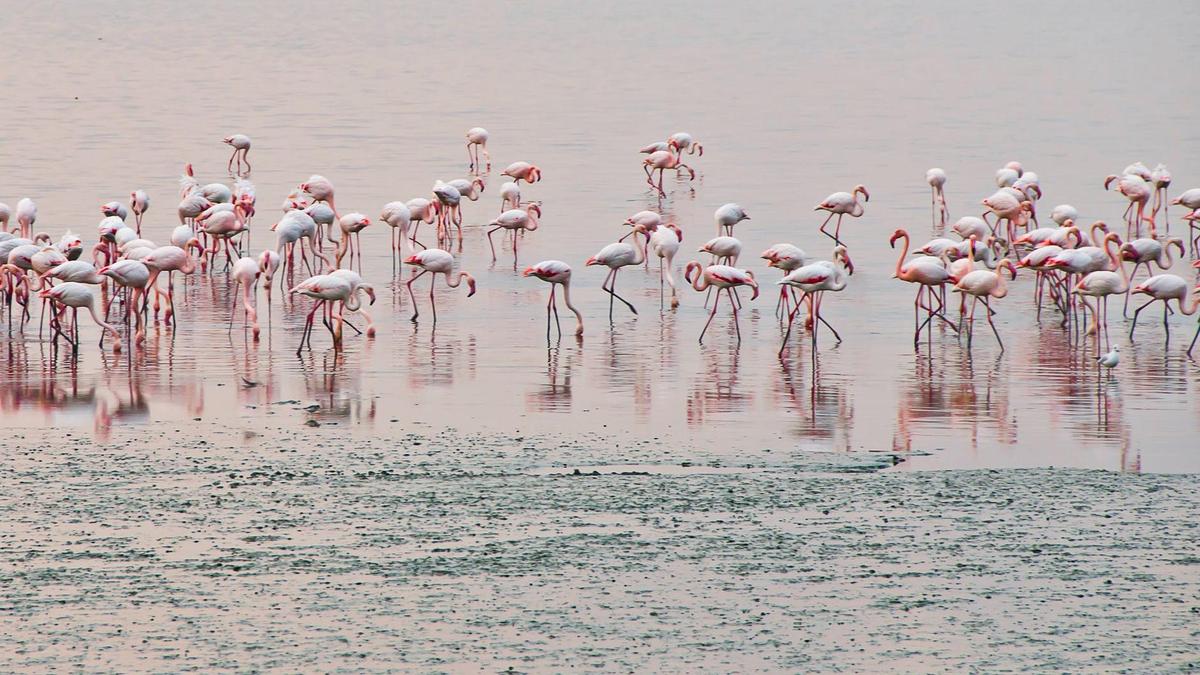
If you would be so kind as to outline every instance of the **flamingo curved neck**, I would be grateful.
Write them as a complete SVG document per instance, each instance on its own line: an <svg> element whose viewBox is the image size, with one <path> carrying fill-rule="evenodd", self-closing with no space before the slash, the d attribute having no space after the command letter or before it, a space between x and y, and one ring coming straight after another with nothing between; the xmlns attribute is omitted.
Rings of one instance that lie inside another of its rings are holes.
<svg viewBox="0 0 1200 675"><path fill-rule="evenodd" d="M904 244L896 264L895 272L896 278L903 278L902 274L904 261L907 257L909 249L909 238L907 233L903 233L900 238L904 239Z"/></svg>

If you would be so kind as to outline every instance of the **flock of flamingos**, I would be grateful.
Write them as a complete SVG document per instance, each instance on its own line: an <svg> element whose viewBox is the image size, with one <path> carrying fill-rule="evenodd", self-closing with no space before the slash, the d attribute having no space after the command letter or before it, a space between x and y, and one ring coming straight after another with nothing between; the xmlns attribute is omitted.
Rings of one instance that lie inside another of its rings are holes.
<svg viewBox="0 0 1200 675"><path fill-rule="evenodd" d="M123 339L140 346L150 319L174 326L174 274L214 273L222 265L234 282L246 326L258 340L257 305L260 284L271 304L273 283L281 267L313 275L285 291L313 299L298 350L310 345L318 313L336 348L341 348L348 313L364 315L366 336L375 334L368 307L376 301L374 287L352 268L362 255L361 234L372 222L362 213L338 213L332 182L317 174L297 186L283 201L283 215L271 227L277 244L255 256L247 254L251 223L256 213L255 187L249 180L251 139L240 134L223 139L233 150L227 167L234 184L198 182L189 163L180 180L179 223L164 246L142 237L141 226L151 201L143 190L132 191L128 205L114 201L103 205L97 243L87 249L82 238L69 231L57 239L34 230L38 210L31 198L20 199L15 210L0 202L0 270L9 329L26 330L35 297L41 300L39 331L47 324L55 348L60 338L79 351L78 311L85 308L102 329L100 346L110 334L114 351L122 350ZM1074 340L1093 339L1099 364L1112 368L1120 359L1108 336L1108 300L1118 295L1128 316L1130 296L1147 297L1132 313L1131 340L1142 310L1161 301L1167 340L1171 313L1194 314L1200 306L1200 286L1170 272L1151 275L1151 265L1167 271L1173 264L1172 250L1196 256L1200 241L1200 187L1167 200L1171 177L1166 168L1132 164L1102 183L1128 199L1123 235L1100 220L1084 227L1072 205L1055 205L1046 224L1037 219L1041 190L1037 175L1012 161L996 172L997 192L982 200L983 215L962 217L952 224L944 191L947 174L937 167L927 172L934 223L956 234L914 247L905 229L894 230L889 243L902 242L894 277L914 285L914 347L939 324L972 342L978 305L1003 351L993 315L1021 268L1033 273L1036 312L1049 302ZM491 168L487 131L476 127L465 134L470 176L435 184L429 196L384 204L379 220L390 227L394 275L399 261L415 270L405 282L417 322L420 310L413 283L429 274L429 309L436 322L435 286L439 275L452 290L466 284L468 297L476 291L476 278L455 268L454 243L462 251L462 200L478 201ZM785 355L798 312L815 348L822 325L840 342L840 335L821 314L825 293L844 291L855 266L840 233L843 217L861 217L871 195L859 184L850 191L831 194L814 207L828 214L818 230L833 241L831 260L814 260L793 244L779 243L760 254L768 266L780 270L775 315L788 323L779 356ZM649 210L628 217L629 232L585 261L585 265L609 268L601 287L609 296L609 321L617 300L636 315L636 307L615 290L619 270L658 259L662 301L679 306L674 260L683 239L681 228ZM698 250L711 256L710 264L686 263L683 278L712 306L699 338L702 342L724 296L740 341L738 289L747 287L753 301L760 293L754 272L736 267L743 245L733 236L736 224L751 218L741 206L730 203L715 211L716 236ZM510 164L500 174L511 179L500 186L501 211L486 230L494 262L496 232L511 238L514 256L521 236L538 229L541 204L523 199L521 188L541 181L541 169L524 161ZM641 149L647 185L662 197L664 171L696 177L685 159L704 156L703 146L685 132ZM571 265L548 259L526 268L522 274L548 282L547 341L553 324L561 338L557 293L576 320L575 335L583 335L584 319L570 299ZM1169 236L1169 204L1188 208L1189 241ZM433 226L437 249L418 240L422 223ZM1191 355L1200 334L1200 325L1186 352ZM948 291L959 294L955 316ZM239 310L231 309L230 329ZM1136 282L1143 267L1148 277Z"/></svg>

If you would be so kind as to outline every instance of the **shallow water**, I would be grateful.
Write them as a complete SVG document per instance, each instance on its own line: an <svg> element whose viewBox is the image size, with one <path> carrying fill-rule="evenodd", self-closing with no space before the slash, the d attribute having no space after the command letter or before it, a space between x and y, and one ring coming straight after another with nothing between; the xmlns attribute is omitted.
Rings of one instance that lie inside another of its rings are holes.
<svg viewBox="0 0 1200 675"><path fill-rule="evenodd" d="M491 130L494 165L482 200L467 204L462 266L480 279L478 295L439 290L440 321L409 323L410 301L393 276L382 225L366 229L363 274L381 288L375 340L352 336L338 355L319 331L312 351L294 354L307 302L274 303L260 346L227 329L231 284L223 274L184 282L178 332L159 327L133 357L99 353L90 322L80 358L58 357L31 330L2 343L3 423L21 439L43 438L47 427L98 438L163 422L191 429L197 420L248 435L269 424L337 423L352 438L450 426L467 433L594 433L613 445L590 463L626 464L621 448L648 438L725 457L818 450L910 453L897 469L1063 466L1162 472L1198 471L1200 368L1182 355L1196 321L1175 315L1168 349L1156 315L1129 342L1112 323L1124 360L1111 380L1094 370L1090 348L1071 347L1053 319L1033 321L1030 278L1023 275L996 309L1006 353L982 329L970 353L948 332L913 352L910 286L890 278L896 254L885 243L894 227L907 227L919 243L931 232L925 168L945 167L952 215L977 214L998 165L1017 158L1043 179L1042 214L1061 201L1075 204L1085 216L1119 224L1125 200L1101 189L1102 178L1136 160L1167 163L1176 177L1172 193L1200 184L1200 139L1190 125L1196 106L1194 3L1158 3L1143 13L1168 20L1129 21L1123 4L1101 3L1088 12L1030 2L959 10L955 5L835 7L778 2L747 13L728 5L610 3L602 7L537 3L515 10L478 2L436 12L406 5L330 14L327 7L268 2L189 7L72 3L51 13L33 4L8 12L22 32L4 41L0 83L11 95L0 113L0 198L11 204L28 194L40 204L38 229L94 234L98 204L140 187L152 195L146 231L164 241L175 222L176 177L185 161L194 163L201 181L226 180L224 134L250 133L259 207L252 240L256 251L273 239L267 229L284 194L313 172L335 182L339 209L376 217L383 202L427 194L433 181L466 175L462 133L475 124ZM843 228L858 268L847 291L826 301L824 313L845 338L839 346L822 334L815 363L803 338L781 362L772 288L742 312L740 346L726 314L719 315L704 345L695 342L706 316L701 295L684 288L678 311L661 310L656 270L625 269L617 284L641 313L618 312L610 327L600 272L581 263L625 230L619 223L634 211L657 207L683 227L687 252L713 235L712 210L736 200L753 216L735 230L744 243L743 264L773 282L756 253L781 240L827 256L812 204L859 181L872 189L866 215ZM483 224L498 210L498 171L518 159L537 162L546 178L523 193L544 203L543 226L490 264ZM545 344L545 285L517 271L547 257L575 265L575 298L587 319L586 337ZM689 130L706 145L695 182L670 181L661 203L644 185L637 147L677 130Z"/></svg>

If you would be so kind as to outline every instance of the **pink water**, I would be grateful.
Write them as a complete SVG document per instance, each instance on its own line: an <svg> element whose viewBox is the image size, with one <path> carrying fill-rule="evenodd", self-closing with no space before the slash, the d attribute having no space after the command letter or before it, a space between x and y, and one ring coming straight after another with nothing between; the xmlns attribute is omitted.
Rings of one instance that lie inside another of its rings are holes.
<svg viewBox="0 0 1200 675"><path fill-rule="evenodd" d="M1167 163L1175 177L1172 195L1200 183L1200 138L1194 130L1198 6L1171 1L1141 8L1136 22L1116 3L1080 9L1024 1L976 8L773 4L755 8L677 3L583 5L460 3L435 10L403 5L342 10L329 5L212 2L193 6L73 3L51 12L35 4L7 10L8 35L0 44L0 201L34 197L40 208L38 228L57 236L69 228L94 241L99 204L141 187L151 194L147 235L164 243L176 223L177 173L190 161L202 182L227 180L225 134L249 133L260 209L252 234L255 251L274 241L268 228L285 193L314 172L335 182L339 209L376 217L385 202L427 195L434 180L465 176L464 130L480 124L491 130L494 165L482 200L465 204L466 237L460 264L479 278L478 295L439 290L439 323L409 323L410 301L392 271L384 226L368 228L363 274L380 289L375 340L349 335L340 354L318 330L312 351L294 354L308 301L274 302L261 345L250 342L239 327L228 337L231 281L222 274L190 278L181 289L179 330L154 329L144 349L117 357L96 348L97 331L86 321L80 357L56 356L32 328L0 343L3 425L26 438L44 428L105 438L158 424L245 431L339 422L351 438L449 426L464 432L598 434L614 446L600 461L622 464L621 444L650 438L728 458L813 451L898 452L910 458L897 469L1052 465L1160 472L1200 471L1200 367L1182 354L1197 322L1175 315L1168 348L1155 312L1129 344L1123 320L1112 323L1123 361L1110 380L1092 365L1093 351L1069 344L1053 319L1033 321L1032 279L1023 275L996 308L1006 353L982 330L970 353L947 332L913 352L910 286L891 278L896 253L886 245L893 228L907 227L919 243L931 233L926 168L946 168L952 217L978 213L997 167L1016 158L1041 176L1044 212L1065 201L1092 219L1118 224L1126 201L1102 190L1103 177L1134 161ZM775 356L781 336L771 291L743 311L740 346L723 312L700 346L703 297L687 288L678 311L660 309L657 270L625 269L617 287L639 308L637 319L620 309L610 327L601 270L582 266L586 258L626 231L619 223L637 210L660 209L685 230L683 265L715 231L711 213L723 203L737 200L753 217L735 230L745 247L741 265L774 282L756 254L785 240L825 258L829 248L812 205L858 182L872 190L865 216L842 228L858 267L846 292L828 297L824 313L845 338L838 347L823 334L815 364L803 339L783 362ZM544 203L542 227L491 265L483 226L498 210L499 169L517 159L541 165L545 179L523 193ZM571 262L587 334L545 344L544 283L519 276L524 266L551 257ZM668 180L668 197L660 201L644 185L637 148L683 129L706 145L695 182Z"/></svg>

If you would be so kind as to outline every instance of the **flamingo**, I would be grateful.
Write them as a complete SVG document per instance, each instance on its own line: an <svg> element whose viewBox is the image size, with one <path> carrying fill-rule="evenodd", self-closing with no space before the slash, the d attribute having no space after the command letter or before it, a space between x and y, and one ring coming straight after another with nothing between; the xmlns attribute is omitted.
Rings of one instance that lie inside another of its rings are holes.
<svg viewBox="0 0 1200 675"><path fill-rule="evenodd" d="M334 200L334 188L331 182L321 175L311 175L308 180L298 186L300 191L309 194L315 201L324 201L335 211L335 217L337 212Z"/></svg>
<svg viewBox="0 0 1200 675"><path fill-rule="evenodd" d="M699 248L698 252L711 254L713 258L713 264L723 264L731 266L736 265L742 250L742 243L737 239L730 236L721 236L711 239Z"/></svg>
<svg viewBox="0 0 1200 675"><path fill-rule="evenodd" d="M130 199L130 209L134 215L136 231L140 236L143 216L149 207L149 199L147 194L143 189L138 189L131 192Z"/></svg>
<svg viewBox="0 0 1200 675"><path fill-rule="evenodd" d="M272 290L274 278L281 263L281 256L275 251L270 249L266 249L259 255L259 266L263 283L264 290L266 294L268 306L268 312L270 312L271 290Z"/></svg>
<svg viewBox="0 0 1200 675"><path fill-rule="evenodd" d="M575 314L577 322L575 333L576 337L583 336L584 328L582 316L578 309L571 303L569 291L572 270L567 263L556 260L546 260L526 268L521 275L525 277L533 276L552 285L547 306L547 343L550 343L550 318L552 310L559 339L562 335L555 298L555 285L561 285L563 289L563 296L566 307Z"/></svg>
<svg viewBox="0 0 1200 675"><path fill-rule="evenodd" d="M470 179L463 178L455 179L447 182L447 184L457 189L461 197L465 197L471 201L477 201L484 190L486 186L483 180L477 176Z"/></svg>
<svg viewBox="0 0 1200 675"><path fill-rule="evenodd" d="M658 141L647 144L638 151L643 154L650 154L661 151L669 151L672 149L670 143L667 141Z"/></svg>
<svg viewBox="0 0 1200 675"><path fill-rule="evenodd" d="M1158 163L1151 173L1151 177L1149 181L1154 189L1154 198L1151 215L1151 219L1156 219L1159 209L1164 210L1164 218L1167 231L1169 234L1169 214L1166 209L1168 202L1167 191L1173 179L1171 173L1164 164Z"/></svg>
<svg viewBox="0 0 1200 675"><path fill-rule="evenodd" d="M937 167L929 169L926 173L926 180L931 188L931 205L934 220L938 221L940 211L940 221L943 225L948 221L949 215L948 207L944 190L944 186L947 180L947 175L943 169Z"/></svg>
<svg viewBox="0 0 1200 675"><path fill-rule="evenodd" d="M665 197L666 193L663 189L663 172L668 169L675 169L677 177L681 170L686 169L689 173L689 181L694 180L695 176L695 171L681 160L681 155L673 154L670 150L653 152L642 162L648 185L657 190L660 197ZM659 173L657 185L653 179L652 174L656 169Z"/></svg>
<svg viewBox="0 0 1200 675"><path fill-rule="evenodd" d="M1107 316L1108 295L1125 294L1127 299L1131 277L1117 259L1117 254L1106 246L1105 251L1110 256L1112 268L1118 271L1098 270L1089 273L1078 282L1072 292L1078 295L1096 298L1096 306L1089 303L1086 297L1082 299L1085 306L1092 314L1093 320L1086 334L1096 333L1096 350L1098 354L1101 348L1101 336L1107 342L1111 343L1108 337Z"/></svg>
<svg viewBox="0 0 1200 675"><path fill-rule="evenodd" d="M339 243L332 238L334 223L340 219L327 202L317 201L303 209L304 213L311 217L318 229L314 239L318 249L323 250L323 242L327 240L334 243Z"/></svg>
<svg viewBox="0 0 1200 675"><path fill-rule="evenodd" d="M1139 238L1120 245L1120 252L1121 260L1134 263L1133 269L1130 275L1131 281L1136 279L1139 267L1145 266L1147 275L1150 275L1150 263L1154 263L1162 270L1167 270L1171 268L1174 262L1170 250L1172 244L1178 248L1180 257L1186 255L1185 247L1181 238L1168 238L1165 243L1153 238ZM1128 292L1126 298L1126 309L1128 304Z"/></svg>
<svg viewBox="0 0 1200 675"><path fill-rule="evenodd" d="M344 256L349 253L352 266L356 249L360 268L362 264L361 231L371 224L369 218L360 213L350 213L342 216L338 221L342 234L336 254L335 267L339 267Z"/></svg>
<svg viewBox="0 0 1200 675"><path fill-rule="evenodd" d="M493 263L497 260L492 234L499 229L506 229L514 232L513 240L514 268L516 263L517 247L517 239L516 234L518 230L533 231L538 230L541 213L541 207L535 203L530 203L523 209L514 209L503 212L497 218L490 222L487 234L493 257Z"/></svg>
<svg viewBox="0 0 1200 675"><path fill-rule="evenodd" d="M741 221L752 219L743 208L736 203L727 203L716 209L714 213L714 219L716 223L718 236L725 235L732 236L734 226Z"/></svg>
<svg viewBox="0 0 1200 675"><path fill-rule="evenodd" d="M982 219L989 224L994 235L1001 222L1007 222L1006 247L1010 249L1017 237L1016 228L1024 226L1028 223L1028 215L1031 209L1031 203L1023 191L1010 187L1006 187L999 190L981 202L988 210L982 214ZM996 214L997 218L997 223L993 227L987 220L988 213Z"/></svg>
<svg viewBox="0 0 1200 675"><path fill-rule="evenodd" d="M1194 297L1188 302L1189 283L1183 278L1173 274L1156 275L1133 287L1132 293L1148 295L1151 299L1135 310L1130 332L1130 340L1132 341L1140 312L1151 304L1161 301L1164 307L1163 316L1163 323L1165 335L1165 344L1169 345L1169 303L1172 299L1177 302L1180 312L1188 316L1194 314L1200 304L1200 297Z"/></svg>
<svg viewBox="0 0 1200 675"><path fill-rule="evenodd" d="M393 266L393 275L396 268L396 262L398 257L402 258L406 249L406 242L408 238L408 231L412 218L410 210L404 202L394 201L384 205L379 219L390 226L390 244Z"/></svg>
<svg viewBox="0 0 1200 675"><path fill-rule="evenodd" d="M1015 161L1008 163L996 172L995 177L996 185L1001 188L1012 186L1021 177L1024 172L1020 163Z"/></svg>
<svg viewBox="0 0 1200 675"><path fill-rule="evenodd" d="M667 144L669 150L674 150L680 157L685 151L690 155L694 155L703 156L703 146L692 137L689 133L683 132L677 132L669 137Z"/></svg>
<svg viewBox="0 0 1200 675"><path fill-rule="evenodd" d="M1151 197L1151 188L1148 182L1140 176L1133 174L1118 175L1108 175L1103 183L1106 190L1115 184L1115 190L1119 192L1130 202L1124 214L1128 227L1128 238L1134 238L1141 230L1141 222L1148 222L1150 226L1150 236L1155 238L1155 225L1153 216L1145 217L1145 209Z"/></svg>
<svg viewBox="0 0 1200 675"><path fill-rule="evenodd" d="M753 290L751 300L758 298L759 288L752 272L735 268L727 265L712 265L705 267L698 262L690 261L685 268L684 279L697 291L705 291L712 287L717 288L717 295L714 301L712 310L698 340L702 344L704 336L717 310L721 291L725 291L730 300L737 339L740 344L741 339L737 305L733 296L733 290L740 286L750 286Z"/></svg>
<svg viewBox="0 0 1200 675"><path fill-rule="evenodd" d="M366 282L360 274L352 270L346 269L337 269L329 274L349 280L354 294L361 292L369 297L371 306L375 303L376 297L373 285ZM350 310L363 315L366 322L365 333L368 338L374 337L376 332L372 317L368 310L361 306L361 301L358 307ZM349 325L357 331L355 327L347 321Z"/></svg>
<svg viewBox="0 0 1200 675"><path fill-rule="evenodd" d="M1170 205L1180 205L1190 210L1182 219L1189 221L1189 231L1190 247L1194 256L1200 248L1200 227L1197 223L1200 218L1200 188L1193 188L1184 192L1171 201Z"/></svg>
<svg viewBox="0 0 1200 675"><path fill-rule="evenodd" d="M476 291L476 281L472 275L464 271L460 271L457 275L453 274L453 257L450 253L440 249L433 248L424 250L411 256L405 260L405 264L421 268L422 271L411 278L406 283L413 304L414 312L410 319L415 324L419 313L412 287L413 283L426 273L432 273L430 292L430 300L435 326L437 321L436 306L434 296L434 290L437 274L444 274L447 286L457 289L465 278L468 289L468 298L474 295Z"/></svg>
<svg viewBox="0 0 1200 675"><path fill-rule="evenodd" d="M813 209L827 211L829 215L819 228L820 232L833 239L836 245L841 245L840 236L840 226L843 218L846 214L856 218L863 216L865 206L857 200L860 193L863 197L864 202L869 202L870 196L865 186L859 184L854 187L852 192L836 192L830 195L817 205ZM835 214L838 218L834 234L830 235L825 229L829 221Z"/></svg>
<svg viewBox="0 0 1200 675"><path fill-rule="evenodd" d="M316 300L307 316L300 343L297 350L297 356L301 353L306 341L311 349L311 334L316 312L324 307L326 324L330 332L335 351L340 350L342 345L342 326L344 318L341 312L334 314L333 303L340 302L352 311L359 309L359 301L351 281L339 276L325 274L311 277L290 289L289 294L300 294Z"/></svg>
<svg viewBox="0 0 1200 675"><path fill-rule="evenodd" d="M1067 204L1055 205L1051 212L1051 219L1060 226L1065 225L1067 221L1075 221L1079 219L1079 212L1074 206Z"/></svg>
<svg viewBox="0 0 1200 675"><path fill-rule="evenodd" d="M838 344L842 341L837 331L820 314L822 300L826 291L840 292L846 288L848 281L848 276L853 274L854 267L845 245L836 245L833 250L833 261L818 261L798 267L786 275L778 283L782 288L793 287L802 291L810 309L810 313L812 349L815 354L819 324L823 324L833 333ZM800 307L798 302L788 315L788 325L778 356L782 357L786 350L795 317Z"/></svg>
<svg viewBox="0 0 1200 675"><path fill-rule="evenodd" d="M117 217L123 222L127 220L129 213L126 207L121 203L117 201L111 201L101 205L100 209L102 214L106 217Z"/></svg>
<svg viewBox="0 0 1200 675"><path fill-rule="evenodd" d="M460 248L462 243L462 231L461 226L462 220L460 206L462 196L458 189L451 185L438 180L433 187L433 194L440 204L437 231L437 241L449 241L450 237L449 231L451 224L457 228L457 237Z"/></svg>
<svg viewBox="0 0 1200 675"><path fill-rule="evenodd" d="M245 162L245 169L247 173L251 170L251 166L248 160L248 153L251 147L251 138L243 134L234 134L223 139L223 142L233 148L233 152L229 160L227 168L230 172L234 172L234 162L237 161L237 174L242 175L242 163Z"/></svg>
<svg viewBox="0 0 1200 675"><path fill-rule="evenodd" d="M602 289L610 295L610 306L609 310L610 324L613 320L613 302L614 298L625 304L633 314L637 316L637 311L634 306L615 292L615 280L620 268L631 265L635 266L643 263L645 259L643 248L637 245L637 229L632 235L634 243L617 242L606 245L600 251L585 262L586 266L604 265L610 270L602 284Z"/></svg>
<svg viewBox="0 0 1200 675"><path fill-rule="evenodd" d="M807 256L803 250L789 243L780 243L772 246L761 253L760 258L766 260L769 267L773 267L781 270L785 277L791 272L806 264ZM781 285L776 307L776 316L781 318L789 312L789 299L788 290L785 285Z"/></svg>
<svg viewBox="0 0 1200 675"><path fill-rule="evenodd" d="M136 318L134 345L141 344L145 338L143 315L145 307L145 296L151 274L150 270L143 262L136 260L124 259L98 270L98 274L113 280L115 284L127 289L124 307L126 322L131 310ZM115 294L106 307L105 316L107 320L109 308L115 299Z"/></svg>
<svg viewBox="0 0 1200 675"><path fill-rule="evenodd" d="M69 337L62 329L60 318L62 311L57 311L52 314L51 325L54 331L54 340L57 345L57 338L60 334L77 352L79 343L78 328L78 310L83 307L88 310L96 324L104 330L112 333L114 337L114 352L120 352L122 347L119 333L116 328L102 319L96 312L94 294L88 285L75 282L65 282L61 284L39 291L39 296L48 299L57 305L72 309L74 338Z"/></svg>
<svg viewBox="0 0 1200 675"><path fill-rule="evenodd" d="M980 242L986 240L990 233L990 227L982 218L973 216L964 216L955 222L951 227L952 231L964 240L968 240L973 233L977 238Z"/></svg>
<svg viewBox="0 0 1200 675"><path fill-rule="evenodd" d="M1005 258L999 261L995 270L975 270L968 273L955 283L954 291L973 296L967 323L968 327L968 350L972 344L974 315L978 301L982 301L985 306L988 323L997 339L1002 353L1005 349L992 318L995 312L990 305L991 299L998 299L1007 296L1007 285L1002 273L1005 269L1009 270L1012 279L1016 279L1017 269L1010 259Z"/></svg>
<svg viewBox="0 0 1200 675"><path fill-rule="evenodd" d="M21 238L31 238L33 226L37 218L37 207L35 202L29 198L23 198L17 202L16 216Z"/></svg>
<svg viewBox="0 0 1200 675"><path fill-rule="evenodd" d="M541 181L541 170L537 166L527 162L519 161L511 164L502 171L501 175L508 176L514 179L514 182L519 184L522 179L530 184Z"/></svg>
<svg viewBox="0 0 1200 675"><path fill-rule="evenodd" d="M509 181L502 184L499 189L499 193L501 197L501 212L506 210L520 208L520 189L518 183Z"/></svg>
<svg viewBox="0 0 1200 675"><path fill-rule="evenodd" d="M174 317L173 292L173 274L177 271L190 276L195 270L195 260L182 248L174 246L164 246L154 250L140 261L152 271L147 286L155 292L155 310L156 318L159 305L159 299L164 293L157 289L156 282L160 273L164 271L168 273L167 307L164 317L164 321L170 323ZM200 248L199 240L193 239L188 242L188 247Z"/></svg>
<svg viewBox="0 0 1200 675"><path fill-rule="evenodd" d="M231 275L235 282L234 294L241 290L241 299L246 323L250 325L254 341L259 341L260 329L257 320L257 314L251 296L253 292L256 296L256 288L258 280L262 272L258 259L251 257L242 257L235 262L231 271ZM231 332L236 312L236 299L230 315L229 329Z"/></svg>
<svg viewBox="0 0 1200 675"><path fill-rule="evenodd" d="M416 238L417 231L422 222L434 225L438 222L439 216L439 201L418 197L407 201L406 205L410 213L410 220L414 226L412 232L412 243L418 245L425 249L425 245L420 243Z"/></svg>
<svg viewBox="0 0 1200 675"><path fill-rule="evenodd" d="M681 244L683 236L679 227L673 223L667 223L655 229L649 237L648 245L650 253L659 259L660 267L660 309L664 293L663 284L664 279L671 289L671 300L670 305L672 309L678 307L679 301L677 296L673 262Z"/></svg>
<svg viewBox="0 0 1200 675"><path fill-rule="evenodd" d="M486 164L486 171L490 171L491 167L490 156L486 147L489 139L489 134L487 130L481 127L475 127L470 129L466 133L466 144L469 160L469 170L475 170L480 165L479 154L482 151Z"/></svg>
<svg viewBox="0 0 1200 675"><path fill-rule="evenodd" d="M944 316L944 303L932 289L942 288L946 283L955 281L943 265L934 258L916 258L905 263L910 245L910 239L906 230L898 229L893 232L889 242L894 249L897 239L904 239L904 245L896 264L894 278L919 285L914 304L914 348L918 346L920 333L937 316L949 326L954 327ZM920 309L926 310L927 315L923 323L919 317ZM939 307L935 309L932 304L933 299L938 299Z"/></svg>

